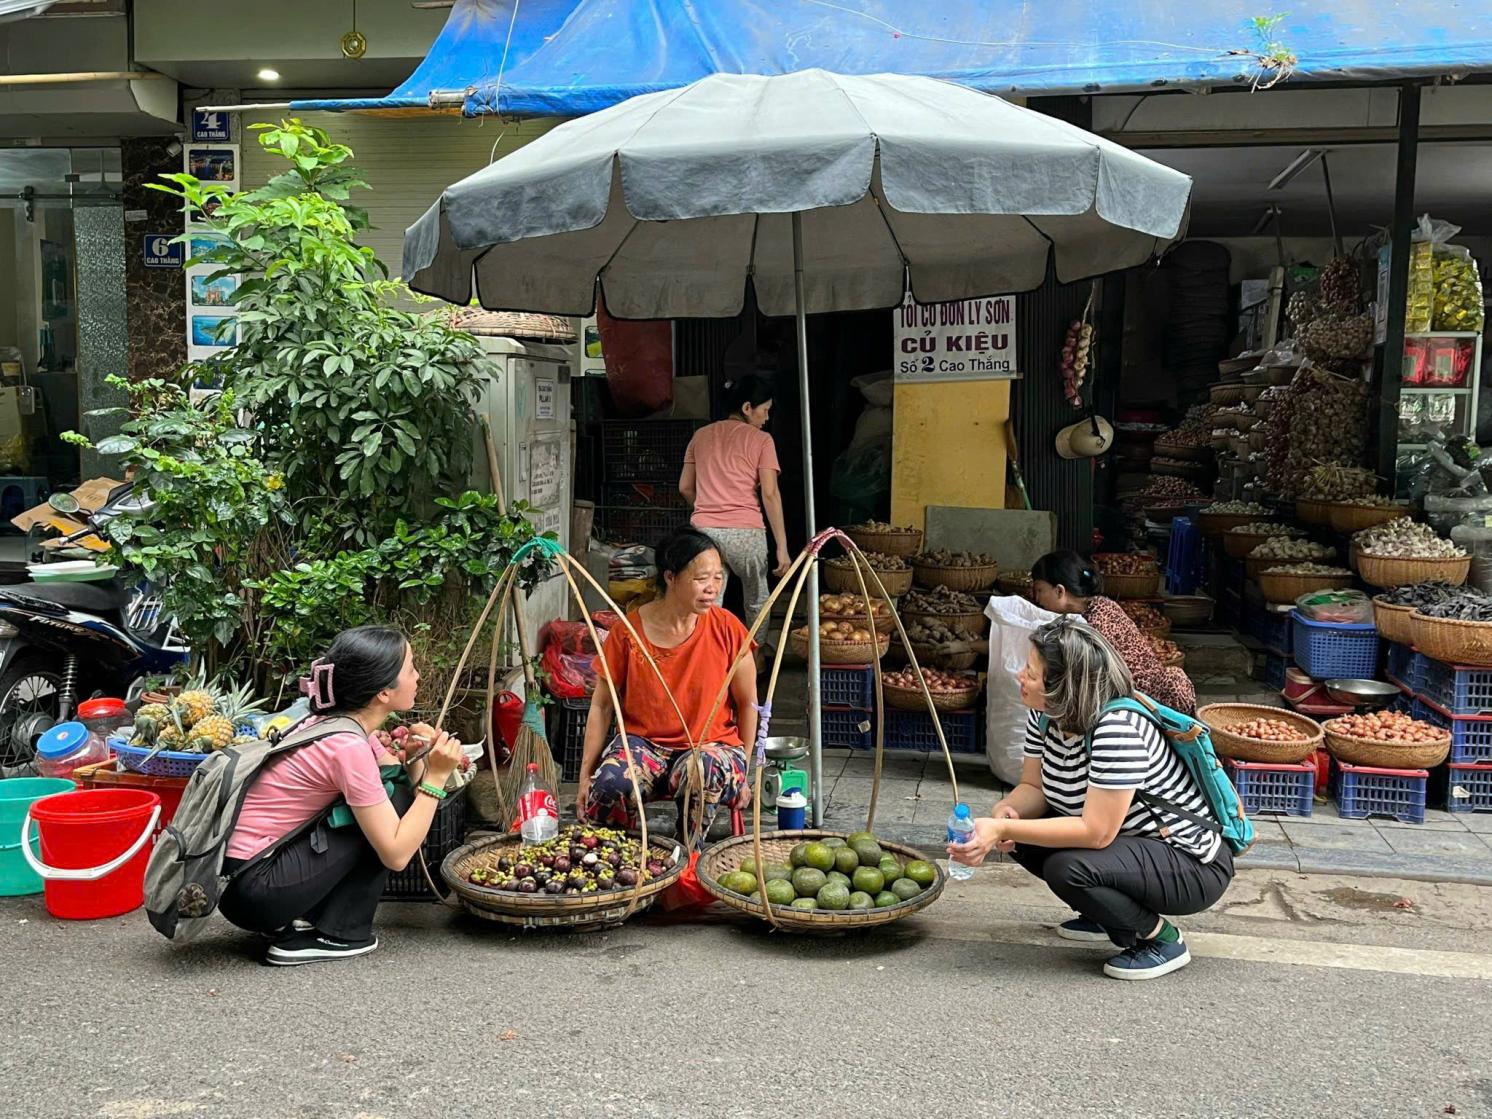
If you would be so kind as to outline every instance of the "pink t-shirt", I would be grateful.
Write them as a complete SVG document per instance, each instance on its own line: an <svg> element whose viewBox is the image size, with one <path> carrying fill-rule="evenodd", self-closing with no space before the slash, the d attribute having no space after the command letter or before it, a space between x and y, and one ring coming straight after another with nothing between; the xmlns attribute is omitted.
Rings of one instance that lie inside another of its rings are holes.
<svg viewBox="0 0 1492 1119"><path fill-rule="evenodd" d="M253 781L224 854L230 858L249 859L282 837L310 821L341 796L351 808L375 805L387 800L376 759L384 753L377 740L352 733L338 733L269 761Z"/></svg>
<svg viewBox="0 0 1492 1119"><path fill-rule="evenodd" d="M705 528L765 528L758 495L759 471L763 468L781 470L772 437L744 422L726 419L709 425L696 432L686 451L684 462L696 466L696 498L692 521L695 526Z"/></svg>

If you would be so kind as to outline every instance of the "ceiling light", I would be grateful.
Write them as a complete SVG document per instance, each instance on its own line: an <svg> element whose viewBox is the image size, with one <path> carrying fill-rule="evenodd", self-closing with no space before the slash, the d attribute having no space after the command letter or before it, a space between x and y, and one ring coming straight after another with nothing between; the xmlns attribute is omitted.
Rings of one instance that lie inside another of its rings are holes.
<svg viewBox="0 0 1492 1119"><path fill-rule="evenodd" d="M1282 190L1299 175L1310 166L1325 155L1328 149L1307 148L1303 151L1270 182L1267 189L1271 191Z"/></svg>
<svg viewBox="0 0 1492 1119"><path fill-rule="evenodd" d="M275 69L266 67L259 70L257 74L258 79L267 82L277 82L280 78L280 73Z"/></svg>

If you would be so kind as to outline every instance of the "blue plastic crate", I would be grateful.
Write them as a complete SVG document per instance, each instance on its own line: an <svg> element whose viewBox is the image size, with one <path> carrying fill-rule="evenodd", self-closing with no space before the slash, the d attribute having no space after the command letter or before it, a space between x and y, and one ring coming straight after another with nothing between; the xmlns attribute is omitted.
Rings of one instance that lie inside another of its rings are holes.
<svg viewBox="0 0 1492 1119"><path fill-rule="evenodd" d="M1258 677L1263 684L1272 689L1283 689L1286 682L1286 671L1289 666L1288 658L1270 653L1265 653L1262 662Z"/></svg>
<svg viewBox="0 0 1492 1119"><path fill-rule="evenodd" d="M822 740L824 745L860 749L874 749L874 737L875 717L873 711L857 708L824 706L822 710Z"/></svg>
<svg viewBox="0 0 1492 1119"><path fill-rule="evenodd" d="M1308 818L1313 812L1315 768L1313 764L1273 765L1225 760L1224 765L1237 790L1246 814L1252 816L1269 813Z"/></svg>
<svg viewBox="0 0 1492 1119"><path fill-rule="evenodd" d="M1363 819L1372 816L1388 816L1404 823L1421 824L1425 821L1428 777L1428 770L1405 770L1355 766L1334 761L1331 787L1337 801L1339 816L1350 819Z"/></svg>
<svg viewBox="0 0 1492 1119"><path fill-rule="evenodd" d="M1402 686L1414 690L1410 679L1414 650L1410 646L1391 642L1386 645L1386 673Z"/></svg>
<svg viewBox="0 0 1492 1119"><path fill-rule="evenodd" d="M1297 610L1290 615L1293 624L1292 651L1296 664L1311 677L1319 680L1342 678L1374 679L1377 675L1379 644L1376 627L1372 623L1356 624L1320 622L1307 619Z"/></svg>
<svg viewBox="0 0 1492 1119"><path fill-rule="evenodd" d="M1390 710L1415 717L1417 700L1412 694L1402 692L1390 703Z"/></svg>
<svg viewBox="0 0 1492 1119"><path fill-rule="evenodd" d="M1423 678L1414 689L1451 715L1492 715L1492 669L1453 665L1423 657Z"/></svg>
<svg viewBox="0 0 1492 1119"><path fill-rule="evenodd" d="M1452 763L1445 767L1446 792L1446 809L1454 813L1479 812L1492 812L1492 765L1473 765Z"/></svg>
<svg viewBox="0 0 1492 1119"><path fill-rule="evenodd" d="M821 702L826 705L867 710L873 709L875 696L874 671L872 665L836 665L821 667Z"/></svg>
<svg viewBox="0 0 1492 1119"><path fill-rule="evenodd" d="M924 711L887 710L886 715L886 748L942 753L930 714ZM939 712L939 720L950 752L976 754L983 752L983 711Z"/></svg>
<svg viewBox="0 0 1492 1119"><path fill-rule="evenodd" d="M1449 761L1453 763L1470 764L1492 762L1492 716L1457 716L1445 710L1426 696L1418 696L1415 703L1414 716L1450 730L1452 735L1452 743Z"/></svg>
<svg viewBox="0 0 1492 1119"><path fill-rule="evenodd" d="M1256 617L1255 637L1268 648L1287 657L1292 653L1293 641L1293 628L1291 622L1291 614L1276 612L1261 608Z"/></svg>

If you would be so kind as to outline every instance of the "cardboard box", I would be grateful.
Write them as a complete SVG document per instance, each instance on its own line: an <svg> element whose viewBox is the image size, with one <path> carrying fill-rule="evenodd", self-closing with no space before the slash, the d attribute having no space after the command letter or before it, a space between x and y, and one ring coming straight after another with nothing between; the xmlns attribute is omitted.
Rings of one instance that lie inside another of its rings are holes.
<svg viewBox="0 0 1492 1119"><path fill-rule="evenodd" d="M37 525L46 525L54 529L60 537L86 529L86 525L56 512L45 502L13 517L10 523L24 532ZM96 510L106 502L110 493L124 483L113 478L99 477L85 482L71 493L84 509ZM74 543L99 551L107 550L108 545L96 537L89 537Z"/></svg>

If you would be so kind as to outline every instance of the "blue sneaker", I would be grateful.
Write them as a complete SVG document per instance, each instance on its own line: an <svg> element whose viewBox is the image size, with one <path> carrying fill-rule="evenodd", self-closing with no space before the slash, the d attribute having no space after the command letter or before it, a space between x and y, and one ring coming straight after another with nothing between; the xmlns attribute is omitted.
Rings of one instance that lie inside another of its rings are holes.
<svg viewBox="0 0 1492 1119"><path fill-rule="evenodd" d="M1062 923L1056 927L1057 936L1074 942L1113 944L1106 930L1097 923L1080 916Z"/></svg>
<svg viewBox="0 0 1492 1119"><path fill-rule="evenodd" d="M1183 940L1168 942L1144 940L1109 960L1102 969L1107 976L1118 979L1135 981L1155 979L1186 966L1190 961L1189 952Z"/></svg>

